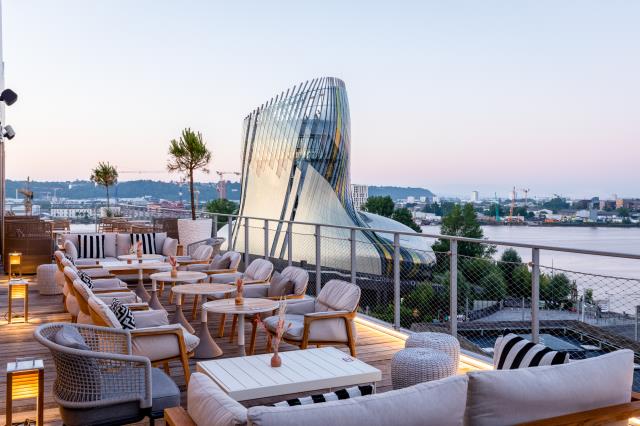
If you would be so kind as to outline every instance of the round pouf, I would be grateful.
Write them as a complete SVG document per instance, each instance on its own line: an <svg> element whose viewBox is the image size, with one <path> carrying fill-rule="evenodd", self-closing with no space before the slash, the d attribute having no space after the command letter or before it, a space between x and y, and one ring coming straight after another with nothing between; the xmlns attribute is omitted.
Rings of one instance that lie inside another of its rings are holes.
<svg viewBox="0 0 640 426"><path fill-rule="evenodd" d="M457 368L459 363L460 345L458 340L454 337L448 334L433 332L412 333L405 342L405 348L415 347L428 348L434 349L449 355Z"/></svg>
<svg viewBox="0 0 640 426"><path fill-rule="evenodd" d="M58 267L54 264L42 264L37 267L37 275L36 279L37 283L37 289L41 295L56 295L61 293L61 289L59 287L56 282L56 272L58 271Z"/></svg>
<svg viewBox="0 0 640 426"><path fill-rule="evenodd" d="M400 389L420 383L445 378L453 375L457 372L451 358L443 352L427 348L407 348L396 353L392 358L391 365L392 384L394 389Z"/></svg>

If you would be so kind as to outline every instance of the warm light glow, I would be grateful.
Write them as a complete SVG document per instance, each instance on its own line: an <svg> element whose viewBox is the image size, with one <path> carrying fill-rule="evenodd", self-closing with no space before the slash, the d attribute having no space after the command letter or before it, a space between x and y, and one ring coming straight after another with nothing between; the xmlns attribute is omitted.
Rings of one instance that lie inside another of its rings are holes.
<svg viewBox="0 0 640 426"><path fill-rule="evenodd" d="M18 252L12 252L14 253L9 253L9 263L12 265L20 265L21 263L21 257L22 253Z"/></svg>
<svg viewBox="0 0 640 426"><path fill-rule="evenodd" d="M12 399L15 400L37 397L39 392L39 370L32 370L30 371L12 373Z"/></svg>
<svg viewBox="0 0 640 426"><path fill-rule="evenodd" d="M10 295L11 299L23 299L26 297L26 293L28 288L27 284L22 284L24 283L16 284L12 283L9 285L10 291Z"/></svg>

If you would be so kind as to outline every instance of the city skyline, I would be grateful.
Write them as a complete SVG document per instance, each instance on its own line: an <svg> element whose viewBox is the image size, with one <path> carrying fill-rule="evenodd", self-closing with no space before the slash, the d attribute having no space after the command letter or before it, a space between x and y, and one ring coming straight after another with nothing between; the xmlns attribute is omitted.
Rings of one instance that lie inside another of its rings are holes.
<svg viewBox="0 0 640 426"><path fill-rule="evenodd" d="M97 161L110 161L122 171L165 170L168 144L186 126L202 131L214 155L211 170L240 170L240 130L246 111L295 82L332 74L344 80L348 86L352 121L352 182L373 185L420 186L444 195L508 193L513 185L532 188L531 195L602 196L635 196L640 172L633 163L640 153L640 107L632 101L640 94L639 4L586 2L576 3L543 2L512 4L497 2L416 3L340 5L341 21L334 18L337 5L324 8L294 4L266 5L252 2L250 12L234 5L193 2L177 4L66 1L62 3L5 1L3 13L5 83L20 94L20 101L7 112L7 123L15 127L18 136L7 144L7 178L46 180L86 179ZM178 178L163 171L155 174L121 173L121 180L144 178L174 180ZM198 181L218 180L215 175L199 175ZM65 163L50 160L66 152ZM393 156L382 152L391 143Z"/></svg>

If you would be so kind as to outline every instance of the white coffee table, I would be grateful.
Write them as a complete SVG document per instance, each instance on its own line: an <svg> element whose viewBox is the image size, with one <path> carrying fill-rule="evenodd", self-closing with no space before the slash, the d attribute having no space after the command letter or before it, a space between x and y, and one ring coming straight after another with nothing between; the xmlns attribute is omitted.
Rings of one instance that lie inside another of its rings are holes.
<svg viewBox="0 0 640 426"><path fill-rule="evenodd" d="M174 299L176 307L171 322L180 324L188 330L192 332L193 329L184 316L182 309L182 296L187 295L202 296L203 304L207 302L206 296L212 296L218 294L228 294L236 291L236 286L225 284L198 283L200 284L184 284L175 286L170 290L177 295ZM200 359L209 359L221 356L223 352L213 339L209 331L207 320L207 311L202 308L201 317L201 326L197 335L200 339L200 343L196 348L194 352L194 357Z"/></svg>
<svg viewBox="0 0 640 426"><path fill-rule="evenodd" d="M126 255L118 255L118 260L126 261L129 263L133 263L134 261L138 261L138 263L142 263L145 261L164 261L164 255L154 254L143 254L140 257L135 254L128 254Z"/></svg>
<svg viewBox="0 0 640 426"><path fill-rule="evenodd" d="M135 292L144 302L148 302L151 298L151 295L149 294L144 286L144 273L146 272L150 273L154 272L170 270L171 269L171 265L167 263L154 261L149 261L145 262L126 263L114 262L105 262L100 265L111 273L115 273L117 275L135 272L138 274L138 283Z"/></svg>
<svg viewBox="0 0 640 426"><path fill-rule="evenodd" d="M271 354L258 355L197 362L197 371L208 375L233 399L240 401L299 393L306 393L323 389L341 388L363 384L374 384L382 379L381 371L333 347L325 347L310 349L279 352L282 362L281 367L274 368L270 366Z"/></svg>

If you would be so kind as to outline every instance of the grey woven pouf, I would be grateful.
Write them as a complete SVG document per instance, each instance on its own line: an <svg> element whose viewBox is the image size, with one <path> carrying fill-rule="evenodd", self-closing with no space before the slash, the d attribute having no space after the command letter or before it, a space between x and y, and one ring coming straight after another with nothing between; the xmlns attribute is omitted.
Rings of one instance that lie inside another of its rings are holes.
<svg viewBox="0 0 640 426"><path fill-rule="evenodd" d="M36 279L38 292L42 295L56 295L61 293L61 289L59 287L56 282L56 272L58 271L58 267L54 264L42 264L37 267L37 275Z"/></svg>
<svg viewBox="0 0 640 426"><path fill-rule="evenodd" d="M412 333L405 342L405 348L415 347L430 348L443 352L449 355L457 368L459 362L460 346L459 341L454 337L448 334L433 332Z"/></svg>
<svg viewBox="0 0 640 426"><path fill-rule="evenodd" d="M399 389L414 385L419 383L442 379L456 374L456 369L450 357L443 352L427 348L409 348L398 351L392 358L391 365L392 384L394 389Z"/></svg>

